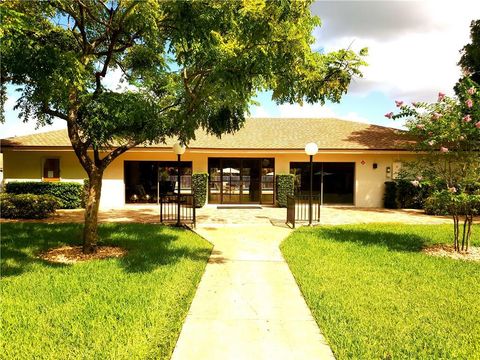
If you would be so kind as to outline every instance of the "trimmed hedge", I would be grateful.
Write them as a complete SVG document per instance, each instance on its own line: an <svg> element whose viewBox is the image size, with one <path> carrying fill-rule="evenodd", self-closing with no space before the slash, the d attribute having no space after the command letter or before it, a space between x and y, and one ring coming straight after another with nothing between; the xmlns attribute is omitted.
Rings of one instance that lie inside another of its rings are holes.
<svg viewBox="0 0 480 360"><path fill-rule="evenodd" d="M55 210L59 207L60 203L58 199L51 195L18 194L10 194L5 193L0 194L1 208L0 214L2 218L38 219L46 218L54 214Z"/></svg>
<svg viewBox="0 0 480 360"><path fill-rule="evenodd" d="M26 194L47 195L51 195L57 198L60 202L60 208L65 209L73 209L82 207L83 199L83 185L79 183L69 182L10 182L6 184L5 189L6 193L15 194Z"/></svg>
<svg viewBox="0 0 480 360"><path fill-rule="evenodd" d="M203 207L206 203L208 188L208 173L193 173L192 176L192 189L195 199L195 203L197 208Z"/></svg>
<svg viewBox="0 0 480 360"><path fill-rule="evenodd" d="M295 175L291 174L277 174L276 177L276 202L279 207L287 207L287 195L294 195L294 189Z"/></svg>

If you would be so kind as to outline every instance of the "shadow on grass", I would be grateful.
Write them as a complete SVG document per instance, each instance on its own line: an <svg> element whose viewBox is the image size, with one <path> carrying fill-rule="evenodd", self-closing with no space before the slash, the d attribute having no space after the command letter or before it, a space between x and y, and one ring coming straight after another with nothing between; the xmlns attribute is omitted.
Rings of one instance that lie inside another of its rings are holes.
<svg viewBox="0 0 480 360"><path fill-rule="evenodd" d="M177 244L176 240L181 236L194 236L186 230L169 228L160 225L142 224L104 224L99 227L100 244L124 247L128 251L127 255L119 260L121 265L126 272L149 272L160 266L174 263L186 258L194 260L207 260L210 254L210 250L205 248L185 245L188 241ZM1 229L2 236L1 247L1 269L0 273L2 277L16 276L29 271L31 265L38 264L54 268L71 266L72 265L55 264L39 259L38 254L49 249L66 245L81 245L82 225L78 224L9 223L3 223Z"/></svg>
<svg viewBox="0 0 480 360"><path fill-rule="evenodd" d="M403 232L399 233L394 231L376 230L372 230L336 228L319 228L322 230L316 232L316 237L339 242L347 242L354 243L366 246L387 247L390 251L409 252L420 252L428 243L428 239L422 237L417 234L409 232Z"/></svg>

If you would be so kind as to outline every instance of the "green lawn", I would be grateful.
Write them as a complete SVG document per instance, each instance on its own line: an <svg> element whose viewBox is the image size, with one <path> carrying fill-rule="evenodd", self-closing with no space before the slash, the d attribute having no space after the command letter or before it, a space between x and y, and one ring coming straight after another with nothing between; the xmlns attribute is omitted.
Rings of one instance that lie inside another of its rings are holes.
<svg viewBox="0 0 480 360"><path fill-rule="evenodd" d="M128 255L121 259L96 260L72 265L54 265L35 258L39 251L64 244L79 244L81 235L80 225L74 224L60 224L6 223L1 225L1 316L0 357L8 359L121 359L170 358L182 325L211 251L211 245L190 231L157 225L137 224L109 224L100 226L100 234L103 244L118 245L128 249Z"/></svg>
<svg viewBox="0 0 480 360"><path fill-rule="evenodd" d="M480 359L480 263L476 263L428 256L420 252L423 246L438 243L450 243L452 226L372 224L366 225L313 228L300 228L282 243L281 249L298 283L315 318L338 359ZM476 225L473 231L474 245L479 246L480 226Z"/></svg>

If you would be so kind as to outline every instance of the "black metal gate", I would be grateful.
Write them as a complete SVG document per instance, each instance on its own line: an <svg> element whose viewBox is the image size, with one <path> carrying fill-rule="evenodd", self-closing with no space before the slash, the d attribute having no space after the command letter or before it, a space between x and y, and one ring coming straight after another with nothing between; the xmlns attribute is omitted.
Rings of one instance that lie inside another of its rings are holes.
<svg viewBox="0 0 480 360"><path fill-rule="evenodd" d="M297 196L287 195L287 215L286 224L291 225L294 229L297 222L309 222L310 200L310 195L295 195ZM312 198L312 222L316 223L320 223L321 201L321 195L313 195Z"/></svg>
<svg viewBox="0 0 480 360"><path fill-rule="evenodd" d="M193 194L181 194L179 199L177 195L161 195L159 204L160 206L160 223L174 223L196 226L196 209L195 198ZM180 211L180 216L177 215Z"/></svg>

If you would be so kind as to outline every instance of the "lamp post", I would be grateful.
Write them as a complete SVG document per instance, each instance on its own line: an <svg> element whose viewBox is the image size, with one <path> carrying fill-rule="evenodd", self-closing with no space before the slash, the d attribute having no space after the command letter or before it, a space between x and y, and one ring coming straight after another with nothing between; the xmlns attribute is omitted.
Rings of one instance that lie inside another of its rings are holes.
<svg viewBox="0 0 480 360"><path fill-rule="evenodd" d="M310 164L310 179L309 200L309 226L312 226L312 215L313 211L312 207L313 197L313 156L318 153L318 148L317 144L313 143L310 143L306 144L305 148L305 152L308 156L309 154Z"/></svg>
<svg viewBox="0 0 480 360"><path fill-rule="evenodd" d="M181 180L180 169L181 155L184 154L186 149L185 146L179 143L177 143L173 145L173 151L177 156L177 180L178 184L177 199L177 226L181 226L180 219L180 207L181 185Z"/></svg>

